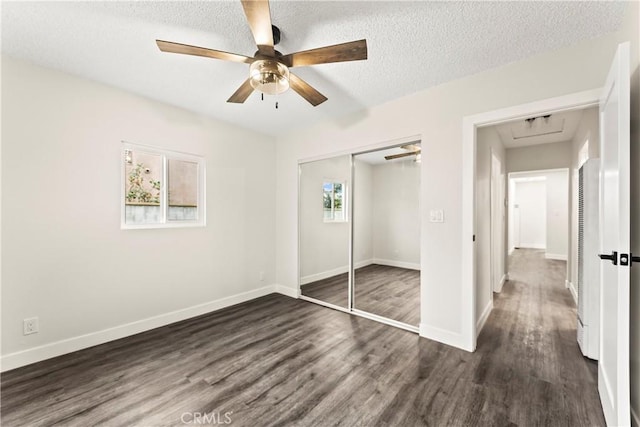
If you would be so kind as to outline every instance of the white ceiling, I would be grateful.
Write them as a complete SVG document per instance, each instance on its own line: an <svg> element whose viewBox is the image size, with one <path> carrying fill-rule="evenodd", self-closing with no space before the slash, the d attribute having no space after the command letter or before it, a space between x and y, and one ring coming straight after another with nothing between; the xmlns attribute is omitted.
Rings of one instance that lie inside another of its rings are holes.
<svg viewBox="0 0 640 427"><path fill-rule="evenodd" d="M306 126L329 117L338 117L448 81L615 31L621 22L625 4L617 2L494 2L272 1L271 6L272 21L282 30L282 40L276 49L285 53L367 38L369 59L364 61L296 68L295 72L330 99L315 109L291 90L279 96L279 109L275 110L273 99L262 102L255 92L243 105L228 104L226 100L246 78L249 65L160 52L155 44L155 38L206 47L252 56L256 50L239 1L209 2L9 2L2 1L2 53L88 78L261 132L276 135L289 129Z"/></svg>
<svg viewBox="0 0 640 427"><path fill-rule="evenodd" d="M573 139L581 121L585 110L575 110L571 111L551 114L547 120L542 117L538 117L530 123L523 119L508 122L493 126L500 136L503 144L507 149L535 145L568 141Z"/></svg>

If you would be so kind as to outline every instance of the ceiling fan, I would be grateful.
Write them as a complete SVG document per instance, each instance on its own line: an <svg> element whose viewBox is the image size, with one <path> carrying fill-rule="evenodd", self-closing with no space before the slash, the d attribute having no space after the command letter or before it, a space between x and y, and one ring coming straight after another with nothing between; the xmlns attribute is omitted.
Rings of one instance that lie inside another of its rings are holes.
<svg viewBox="0 0 640 427"><path fill-rule="evenodd" d="M273 48L280 41L280 30L272 25L268 0L241 0L242 6L258 49L253 57L200 47L160 40L156 40L159 49L164 52L185 54L250 64L249 77L245 81L227 101L231 103L243 103L254 90L269 94L279 94L291 88L315 107L328 99L303 80L289 71L289 68L319 64L361 60L367 60L367 47L365 39L283 55Z"/></svg>
<svg viewBox="0 0 640 427"><path fill-rule="evenodd" d="M420 159L421 153L421 146L413 144L410 144L399 147L408 151L407 152L398 154L389 155L385 156L385 160L392 160L405 157L412 156L416 156L416 160Z"/></svg>

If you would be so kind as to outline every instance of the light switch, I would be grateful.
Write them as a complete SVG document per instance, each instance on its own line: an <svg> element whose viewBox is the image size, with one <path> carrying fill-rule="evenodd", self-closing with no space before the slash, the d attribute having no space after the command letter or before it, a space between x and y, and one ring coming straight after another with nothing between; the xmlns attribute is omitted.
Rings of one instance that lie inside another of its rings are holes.
<svg viewBox="0 0 640 427"><path fill-rule="evenodd" d="M444 214L443 210L431 210L430 213L430 222L435 223L443 223L444 221Z"/></svg>

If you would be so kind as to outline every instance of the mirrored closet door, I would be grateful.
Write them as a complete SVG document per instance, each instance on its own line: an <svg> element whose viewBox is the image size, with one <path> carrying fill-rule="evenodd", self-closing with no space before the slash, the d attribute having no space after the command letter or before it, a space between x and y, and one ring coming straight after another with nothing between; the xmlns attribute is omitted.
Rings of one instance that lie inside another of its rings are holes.
<svg viewBox="0 0 640 427"><path fill-rule="evenodd" d="M420 316L420 195L421 147L419 141L378 150L347 155L299 164L299 253L300 289L302 298L408 329L417 332Z"/></svg>
<svg viewBox="0 0 640 427"><path fill-rule="evenodd" d="M338 157L300 164L299 191L299 249L300 291L303 296L345 309L349 307L349 240L350 236L348 202L351 172L351 160L349 154Z"/></svg>
<svg viewBox="0 0 640 427"><path fill-rule="evenodd" d="M353 305L355 309L413 326L418 326L420 317L420 168L421 164L420 143L354 155L354 233L353 237L354 265L354 298Z"/></svg>

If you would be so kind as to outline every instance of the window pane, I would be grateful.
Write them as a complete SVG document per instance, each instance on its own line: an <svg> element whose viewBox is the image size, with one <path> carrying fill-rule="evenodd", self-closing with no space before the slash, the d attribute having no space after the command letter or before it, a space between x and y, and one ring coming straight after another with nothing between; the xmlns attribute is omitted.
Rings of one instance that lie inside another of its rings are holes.
<svg viewBox="0 0 640 427"><path fill-rule="evenodd" d="M325 221L329 221L333 220L333 211L332 207L333 203L333 184L324 182L323 185L323 218Z"/></svg>
<svg viewBox="0 0 640 427"><path fill-rule="evenodd" d="M125 150L125 222L128 224L152 224L161 222L161 212L160 203L162 168L162 157L159 155L131 150Z"/></svg>
<svg viewBox="0 0 640 427"><path fill-rule="evenodd" d="M337 221L344 221L343 200L343 185L340 183L334 183L334 219Z"/></svg>
<svg viewBox="0 0 640 427"><path fill-rule="evenodd" d="M175 221L194 220L198 220L198 164L195 162L172 159L168 159L168 208L167 219Z"/></svg>

